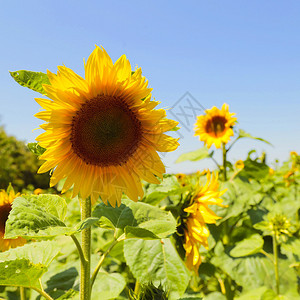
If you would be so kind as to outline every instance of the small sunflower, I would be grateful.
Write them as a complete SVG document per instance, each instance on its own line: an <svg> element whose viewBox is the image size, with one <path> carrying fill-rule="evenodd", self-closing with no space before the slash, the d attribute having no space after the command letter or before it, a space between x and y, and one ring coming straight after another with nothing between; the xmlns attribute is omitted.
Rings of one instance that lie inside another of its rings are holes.
<svg viewBox="0 0 300 300"><path fill-rule="evenodd" d="M218 191L219 186L218 179L218 175L215 175L208 172L206 176L207 180L206 185L197 187L191 199L190 205L183 210L189 215L184 220L184 236L185 240L184 247L186 254L186 264L189 269L197 272L201 263L201 259L199 251L201 245L208 249L208 238L210 233L206 225L216 223L216 220L221 218L216 215L207 205L217 205L223 207L227 207L221 203L224 201L220 198L227 190Z"/></svg>
<svg viewBox="0 0 300 300"><path fill-rule="evenodd" d="M15 198L19 196L20 195L19 193L15 194L15 193L12 189L8 192L7 192L3 190L0 191L0 252L2 252L11 249L9 248L13 248L24 245L26 243L25 239L20 237L16 239L4 239L5 231L5 225L11 210L11 205Z"/></svg>
<svg viewBox="0 0 300 300"><path fill-rule="evenodd" d="M179 123L166 118L166 111L162 109L154 109L159 103L151 99L151 90L148 86L148 82L142 75L141 68L136 68L134 72L125 54L114 63L104 49L97 46L85 63L85 79L81 77L65 66L59 66L57 75L47 72L51 85L43 85L45 92L50 99L35 99L45 110L34 115L47 122L39 126L46 131L37 137L38 144L47 149L39 158L46 161L37 172L42 173L54 169L49 186L55 186L61 179L66 178L62 192L68 191L73 185L73 198L80 192L82 199L90 196L93 204L100 196L104 203L108 202L113 206L121 204L121 197L124 192L131 199L136 201L143 196L141 178L151 183L159 183L165 168L157 152L167 152L175 150L179 144L177 140L163 133L174 128Z"/></svg>
<svg viewBox="0 0 300 300"><path fill-rule="evenodd" d="M232 128L235 124L237 118L233 117L236 113L229 113L229 106L225 103L224 103L221 110L214 106L214 107L205 111L207 113L204 115L198 116L196 121L194 131L195 129L195 136L199 136L200 140L204 142L209 149L213 143L217 147L215 148L220 148L222 143L227 144L230 139L230 137L234 135Z"/></svg>
<svg viewBox="0 0 300 300"><path fill-rule="evenodd" d="M243 160L240 160L236 161L236 163L234 165L236 169L242 170L244 168L244 164Z"/></svg>

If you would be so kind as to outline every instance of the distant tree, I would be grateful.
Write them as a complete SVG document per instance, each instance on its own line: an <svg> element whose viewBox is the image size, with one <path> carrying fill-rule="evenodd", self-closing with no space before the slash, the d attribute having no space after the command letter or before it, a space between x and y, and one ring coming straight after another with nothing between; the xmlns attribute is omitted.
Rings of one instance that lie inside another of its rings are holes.
<svg viewBox="0 0 300 300"><path fill-rule="evenodd" d="M9 183L11 183L15 189L20 191L24 188L28 187L28 185L32 185L35 188L40 188L44 189L49 187L49 174L37 174L37 171L42 162L39 162L37 157L29 150L23 141L18 141L15 137L7 135L3 127L0 125L0 189L6 189Z"/></svg>

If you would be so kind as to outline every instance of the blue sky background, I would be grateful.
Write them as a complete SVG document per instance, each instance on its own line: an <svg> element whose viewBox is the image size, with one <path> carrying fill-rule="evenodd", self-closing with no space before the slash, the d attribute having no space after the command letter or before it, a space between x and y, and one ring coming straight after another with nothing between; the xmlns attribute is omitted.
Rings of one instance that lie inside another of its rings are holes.
<svg viewBox="0 0 300 300"><path fill-rule="evenodd" d="M299 131L300 99L300 1L211 1L76 1L72 0L52 1L28 1L1 1L0 8L0 121L8 133L28 142L34 141L39 132L34 130L41 122L32 116L39 110L39 105L33 100L39 94L19 86L13 81L8 72L23 69L44 72L48 69L55 73L58 65L64 64L84 76L83 58L87 58L94 48L95 44L103 46L114 60L125 53L131 62L133 68L137 65L141 67L153 90L153 97L162 102L160 107L172 107L187 91L206 108L214 106L221 107L224 102L229 103L230 111L236 112L240 127L253 135L262 137L270 141L274 147L255 141L245 139L233 147L229 157L233 160L245 159L250 148L268 152L268 162L272 163L277 157L280 161L287 159L291 150L300 151ZM164 156L164 160L169 172L189 172L212 166L207 160L195 163L173 164L180 154L200 148L203 144L193 134L194 119L190 119L190 127L181 129L181 145L179 149Z"/></svg>

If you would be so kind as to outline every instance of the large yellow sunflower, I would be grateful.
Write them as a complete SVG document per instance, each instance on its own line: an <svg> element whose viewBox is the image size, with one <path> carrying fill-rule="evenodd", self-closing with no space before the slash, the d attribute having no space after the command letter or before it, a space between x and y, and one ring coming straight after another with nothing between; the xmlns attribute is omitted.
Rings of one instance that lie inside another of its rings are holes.
<svg viewBox="0 0 300 300"><path fill-rule="evenodd" d="M104 49L97 46L85 63L85 79L81 77L65 66L59 66L57 75L47 72L51 85L43 85L45 91L50 99L35 99L45 110L34 115L47 122L39 126L46 131L37 137L38 144L47 149L40 158L46 161L37 172L42 173L54 169L50 182L50 186L56 185L60 179L67 178L64 184L63 193L73 185L73 197L80 193L83 198L90 196L93 203L100 197L105 203L109 202L113 206L120 205L122 193L127 194L131 200L137 201L143 194L141 179L154 183L159 183L165 168L157 152L166 152L175 150L179 145L176 139L163 134L176 126L178 122L167 119L165 109L154 109L159 103L151 100L151 90L140 68L132 71L131 66L125 55L121 56L114 64Z"/></svg>
<svg viewBox="0 0 300 300"><path fill-rule="evenodd" d="M16 193L12 190L11 190L7 193L6 191L2 190L0 192L0 252L2 252L10 249L11 248L15 248L15 247L24 245L27 241L25 239L20 237L16 239L4 239L5 231L5 225L11 210L11 205L14 199L20 195L19 193L15 194Z"/></svg>
<svg viewBox="0 0 300 300"><path fill-rule="evenodd" d="M233 117L236 113L230 113L228 105L224 103L221 110L214 106L214 107L205 111L207 113L204 115L198 116L196 121L194 131L195 129L195 136L199 136L200 140L206 144L209 149L213 143L217 147L215 148L220 148L222 143L227 144L230 139L230 137L234 135L232 128L235 124L237 118Z"/></svg>
<svg viewBox="0 0 300 300"><path fill-rule="evenodd" d="M206 224L216 223L216 219L220 219L207 205L215 205L227 207L221 203L224 201L220 198L227 190L218 191L219 186L218 179L218 175L211 174L208 170L207 176L207 183L203 186L198 186L193 194L190 205L183 210L189 214L183 221L184 235L185 240L184 247L186 254L186 264L189 269L197 272L201 263L201 259L199 251L201 245L208 249L208 243L207 239L210 234Z"/></svg>

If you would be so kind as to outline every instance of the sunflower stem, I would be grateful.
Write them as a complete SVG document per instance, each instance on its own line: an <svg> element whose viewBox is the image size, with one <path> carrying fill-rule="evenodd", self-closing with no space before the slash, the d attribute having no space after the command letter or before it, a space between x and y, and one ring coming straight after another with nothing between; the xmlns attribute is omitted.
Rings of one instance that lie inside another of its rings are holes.
<svg viewBox="0 0 300 300"><path fill-rule="evenodd" d="M72 238L75 244L78 251L79 257L80 257L80 261L81 261L85 262L85 258L80 244L78 240L75 235L71 235L70 237Z"/></svg>
<svg viewBox="0 0 300 300"><path fill-rule="evenodd" d="M125 239L125 234L122 234L119 238L114 240L109 247L102 255L92 275L91 280L91 290L92 288L94 283L97 275L106 257L117 243Z"/></svg>
<svg viewBox="0 0 300 300"><path fill-rule="evenodd" d="M273 235L273 247L274 263L275 276L276 284L276 292L278 296L280 294L280 290L279 285L280 284L279 280L279 276L278 259L278 250L277 239L276 232L274 232Z"/></svg>
<svg viewBox="0 0 300 300"><path fill-rule="evenodd" d="M24 287L20 287L20 299L22 300L26 300L26 296L25 289Z"/></svg>
<svg viewBox="0 0 300 300"><path fill-rule="evenodd" d="M222 143L223 151L223 173L224 181L228 180L227 179L227 175L226 168L227 162L226 158L227 154L227 151L225 147L225 143Z"/></svg>
<svg viewBox="0 0 300 300"><path fill-rule="evenodd" d="M82 230L82 252L84 257L85 258L81 260L81 268L80 291L80 300L90 300L91 293L90 292L90 272L91 264L90 266L91 250L91 228L87 228L87 229ZM91 217L91 201L89 197L85 199L82 199L81 204L81 219L84 220L90 217Z"/></svg>

